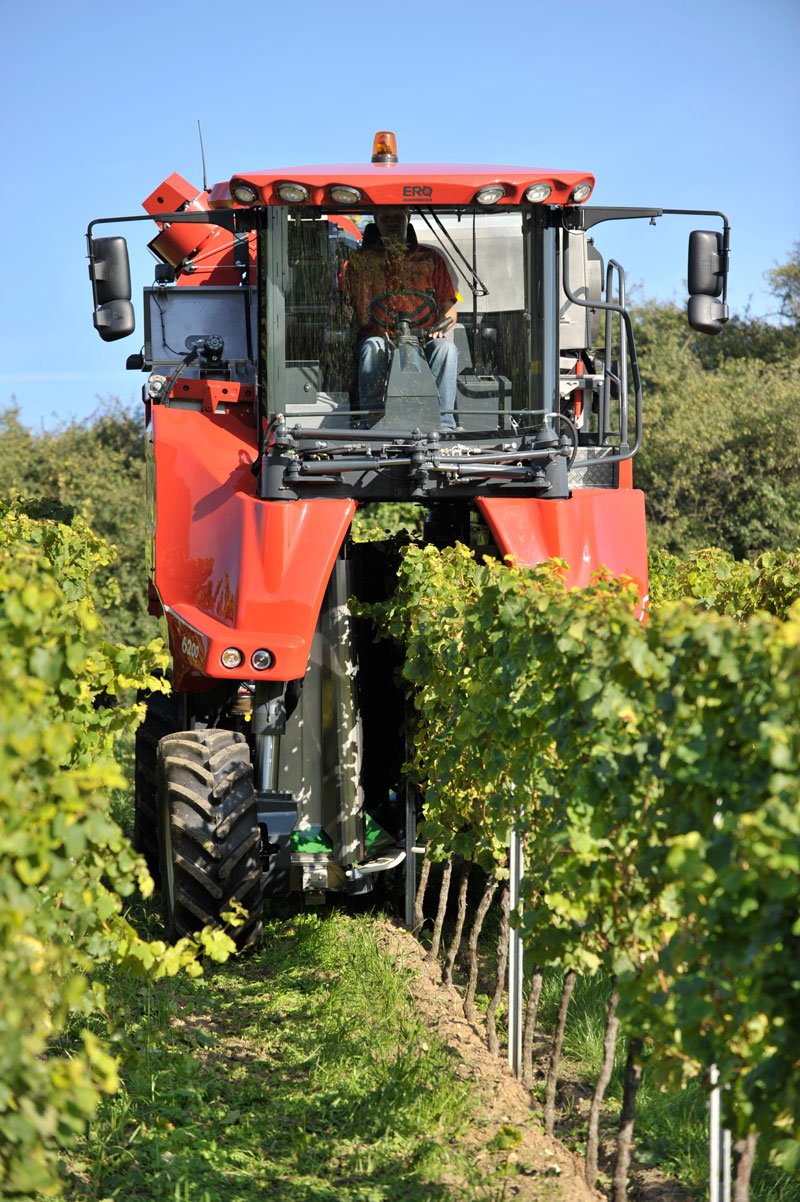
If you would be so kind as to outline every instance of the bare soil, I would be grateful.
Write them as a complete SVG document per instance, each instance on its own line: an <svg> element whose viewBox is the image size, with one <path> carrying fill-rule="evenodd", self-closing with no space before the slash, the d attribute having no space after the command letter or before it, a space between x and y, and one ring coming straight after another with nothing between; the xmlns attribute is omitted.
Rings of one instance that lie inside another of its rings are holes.
<svg viewBox="0 0 800 1202"><path fill-rule="evenodd" d="M385 921L377 923L378 946L404 969L410 970L409 988L421 1017L458 1062L456 1072L473 1083L478 1101L477 1121L474 1133L475 1163L479 1168L485 1165L487 1178L505 1165L513 1169L506 1180L502 1199L562 1202L598 1202L604 1195L588 1188L583 1177L581 1161L557 1140L543 1133L540 1112L523 1086L513 1077L501 1058L489 1052L482 1033L463 1016L461 997L455 988L441 982L441 966L425 960L426 951L410 933Z"/></svg>
<svg viewBox="0 0 800 1202"><path fill-rule="evenodd" d="M517 1079L513 1077L504 1060L488 1051L484 1030L469 1023L463 1014L462 999L456 988L442 982L440 964L426 960L426 949L406 930L386 920L376 922L378 945L402 968L411 970L409 988L421 1018L458 1060L457 1073L473 1081L478 1101L478 1122L474 1135L476 1165L485 1165L487 1176L505 1165L512 1167L502 1199L551 1200L555 1202L604 1202L606 1194L589 1188L584 1180L582 1159L544 1131L541 1108ZM637 1167L632 1174L628 1192L630 1202L693 1202L693 1197L684 1186L653 1169ZM575 1095L585 1091L585 1086L567 1076L562 1084ZM601 1151L601 1158L610 1168L616 1149L608 1143ZM513 1148L486 1148L493 1143L516 1143ZM542 1042L541 1065L546 1066L547 1050ZM512 1128L511 1139L503 1137Z"/></svg>

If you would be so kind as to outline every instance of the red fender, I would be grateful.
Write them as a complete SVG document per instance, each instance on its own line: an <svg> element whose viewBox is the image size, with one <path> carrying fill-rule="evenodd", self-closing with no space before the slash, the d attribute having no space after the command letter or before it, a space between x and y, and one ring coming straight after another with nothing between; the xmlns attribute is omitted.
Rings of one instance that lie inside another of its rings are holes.
<svg viewBox="0 0 800 1202"><path fill-rule="evenodd" d="M593 574L603 567L617 577L630 577L636 584L642 601L646 599L648 587L648 570L644 494L631 488L609 489L587 489L574 490L570 498L561 500L497 498L477 498L477 505L487 523L501 553L525 565L533 565L555 557L565 560L568 566L566 581L568 587L587 587Z"/></svg>
<svg viewBox="0 0 800 1202"><path fill-rule="evenodd" d="M256 482L251 469L257 455L255 430L232 413L215 415L160 406L153 406L153 445L155 510L152 585L167 618L177 689L203 688L203 678L289 680L305 676L314 632L331 570L356 508L354 500L321 499L284 502L259 500L255 494ZM273 667L258 672L250 666L250 658L255 650L268 649L274 657ZM244 654L242 666L227 670L219 659L223 651L234 646Z"/></svg>

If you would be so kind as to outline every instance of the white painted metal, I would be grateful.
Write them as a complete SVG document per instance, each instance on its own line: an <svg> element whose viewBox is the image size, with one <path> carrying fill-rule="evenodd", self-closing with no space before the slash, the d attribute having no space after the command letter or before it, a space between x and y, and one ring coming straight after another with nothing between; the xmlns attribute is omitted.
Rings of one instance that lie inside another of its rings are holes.
<svg viewBox="0 0 800 1202"><path fill-rule="evenodd" d="M723 1129L722 1136L723 1145L722 1148L722 1202L730 1202L732 1185L732 1139L730 1130Z"/></svg>
<svg viewBox="0 0 800 1202"><path fill-rule="evenodd" d="M516 929L511 929L509 935L508 978L508 1063L513 1074L519 1078L522 1072L522 1018L523 950L520 932ZM509 854L510 886L510 915L520 911L520 893L523 868L522 842L517 832L512 832L510 839Z"/></svg>
<svg viewBox="0 0 800 1202"><path fill-rule="evenodd" d="M720 1162L720 1092L717 1084L718 1080L718 1071L716 1066L712 1066L710 1072L710 1079L713 1086L709 1098L709 1202L721 1202L719 1170Z"/></svg>
<svg viewBox="0 0 800 1202"><path fill-rule="evenodd" d="M405 788L405 846L406 850L405 871L405 895L404 918L406 929L412 930L414 922L414 906L416 895L417 880L416 865L416 855L420 852L424 853L424 849L415 846L416 832L416 812L414 792L410 784L406 783Z"/></svg>
<svg viewBox="0 0 800 1202"><path fill-rule="evenodd" d="M716 1065L711 1065L709 1077L713 1087L709 1096L709 1202L731 1202L732 1162L732 1144L730 1132L721 1127L721 1096L719 1084L719 1073Z"/></svg>

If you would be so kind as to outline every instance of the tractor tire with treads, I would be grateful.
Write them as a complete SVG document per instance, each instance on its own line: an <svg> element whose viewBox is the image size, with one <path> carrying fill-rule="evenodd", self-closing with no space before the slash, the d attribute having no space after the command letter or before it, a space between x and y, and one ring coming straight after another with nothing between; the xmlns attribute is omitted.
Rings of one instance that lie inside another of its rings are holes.
<svg viewBox="0 0 800 1202"><path fill-rule="evenodd" d="M263 895L260 833L249 749L243 734L226 730L208 729L171 734L160 741L158 755L158 823L162 902L166 931L171 940L197 931L206 925L226 925L222 916L234 902L239 902L249 913L243 926L228 929L240 949L256 944L261 936Z"/></svg>
<svg viewBox="0 0 800 1202"><path fill-rule="evenodd" d="M158 848L157 804L157 785L156 781L158 746L162 738L177 731L181 725L178 707L172 697L163 693L153 693L145 696L146 708L144 719L136 732L135 743L135 783L133 829L133 847L144 856L153 879L157 885L160 879Z"/></svg>

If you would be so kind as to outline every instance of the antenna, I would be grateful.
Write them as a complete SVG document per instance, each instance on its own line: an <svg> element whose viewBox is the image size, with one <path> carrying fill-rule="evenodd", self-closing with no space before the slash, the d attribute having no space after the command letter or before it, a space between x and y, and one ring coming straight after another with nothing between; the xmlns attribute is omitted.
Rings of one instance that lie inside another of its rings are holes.
<svg viewBox="0 0 800 1202"><path fill-rule="evenodd" d="M203 189L206 193L208 190L207 184L206 167L201 126L199 118L197 123L201 154L203 181Z"/></svg>

